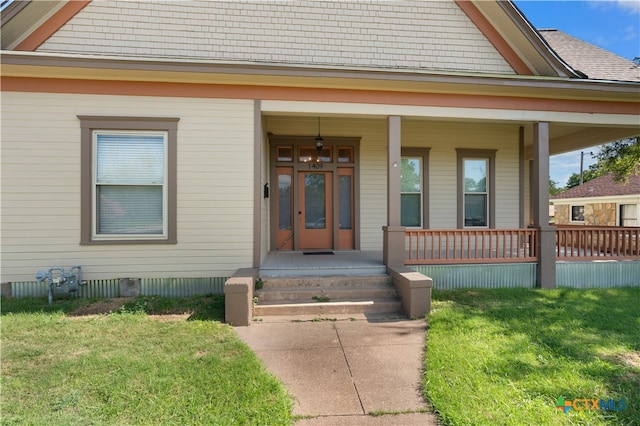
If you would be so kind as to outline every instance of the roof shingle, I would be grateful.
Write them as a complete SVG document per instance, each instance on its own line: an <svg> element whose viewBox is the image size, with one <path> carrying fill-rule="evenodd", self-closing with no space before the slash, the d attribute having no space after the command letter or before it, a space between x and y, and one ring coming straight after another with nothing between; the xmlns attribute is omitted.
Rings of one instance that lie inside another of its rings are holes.
<svg viewBox="0 0 640 426"><path fill-rule="evenodd" d="M624 195L631 195L640 194L640 174L634 174L630 175L628 184L619 183L614 181L611 174L607 174L583 183L566 191L551 197L551 199L583 198Z"/></svg>
<svg viewBox="0 0 640 426"><path fill-rule="evenodd" d="M574 37L555 29L541 29L539 32L555 52L567 63L573 68L587 75L589 79L607 80L630 81L640 82L640 66L631 61L606 50Z"/></svg>

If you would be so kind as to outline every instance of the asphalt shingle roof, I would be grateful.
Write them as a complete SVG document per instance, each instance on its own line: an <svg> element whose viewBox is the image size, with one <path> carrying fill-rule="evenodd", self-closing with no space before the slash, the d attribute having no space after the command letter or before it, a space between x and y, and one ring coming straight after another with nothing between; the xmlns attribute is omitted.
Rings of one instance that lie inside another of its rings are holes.
<svg viewBox="0 0 640 426"><path fill-rule="evenodd" d="M595 197L640 194L640 175L636 174L631 175L627 184L619 183L613 180L612 175L608 174L599 177L586 182L581 185L571 188L566 191L551 197L551 199L582 198Z"/></svg>
<svg viewBox="0 0 640 426"><path fill-rule="evenodd" d="M640 66L631 61L606 50L574 37L555 29L541 29L539 32L555 52L568 64L574 69L580 71L588 76L589 79L630 81L636 81L640 82Z"/></svg>

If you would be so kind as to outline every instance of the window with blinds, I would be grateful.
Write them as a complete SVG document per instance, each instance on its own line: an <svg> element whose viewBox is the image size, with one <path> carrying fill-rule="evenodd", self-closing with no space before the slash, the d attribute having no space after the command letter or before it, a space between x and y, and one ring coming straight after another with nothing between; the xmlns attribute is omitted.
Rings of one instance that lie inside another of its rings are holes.
<svg viewBox="0 0 640 426"><path fill-rule="evenodd" d="M94 131L94 156L93 193L95 210L94 221L94 238L105 239L134 237L165 238L167 234L167 132L105 131Z"/></svg>

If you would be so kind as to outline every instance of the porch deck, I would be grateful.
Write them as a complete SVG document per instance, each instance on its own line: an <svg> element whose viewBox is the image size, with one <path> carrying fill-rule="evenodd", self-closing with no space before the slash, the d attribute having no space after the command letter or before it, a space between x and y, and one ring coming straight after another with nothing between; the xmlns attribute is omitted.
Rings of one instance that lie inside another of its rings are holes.
<svg viewBox="0 0 640 426"><path fill-rule="evenodd" d="M348 275L375 275L386 274L386 268L383 262L382 251L320 251L315 254L305 254L313 251L287 251L283 252L270 252L260 266L260 276L325 276ZM322 254L328 252L334 254Z"/></svg>

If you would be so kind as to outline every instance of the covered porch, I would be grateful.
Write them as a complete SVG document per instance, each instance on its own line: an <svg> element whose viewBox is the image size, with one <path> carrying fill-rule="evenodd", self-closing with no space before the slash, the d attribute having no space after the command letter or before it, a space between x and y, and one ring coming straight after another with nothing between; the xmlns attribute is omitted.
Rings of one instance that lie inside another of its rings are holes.
<svg viewBox="0 0 640 426"><path fill-rule="evenodd" d="M262 170L254 185L260 197L255 208L258 224L254 267L273 272L298 269L313 273L336 262L355 272L361 260L372 261L377 266L410 266L430 264L498 264L514 263L535 265L535 286L551 288L556 286L556 262L572 252L561 246L565 240L548 221L549 155L615 139L637 131L626 121L600 114L596 125L591 114L557 114L565 122L534 121L549 115L533 111L465 110L470 116L462 118L463 112L455 108L436 110L432 108L307 102L261 101L255 104L261 115L256 125L256 170ZM484 161L486 186L481 220L466 218L464 160L468 159ZM320 214L312 220L306 217L305 193L301 191L307 173L322 174L334 193ZM418 180L412 206L420 215L416 223L406 226L402 211L408 198L402 184L403 162L407 159L416 160ZM327 228L326 238L316 245L319 240L301 236L307 227L317 233L319 228ZM348 182L347 215L342 210L344 182ZM332 251L333 255L303 255L308 250ZM315 162L315 142L319 137L328 144L318 150ZM382 111L404 113L400 115L382 115ZM638 253L625 250L632 259Z"/></svg>

